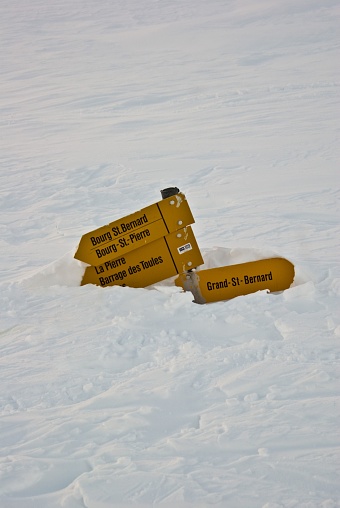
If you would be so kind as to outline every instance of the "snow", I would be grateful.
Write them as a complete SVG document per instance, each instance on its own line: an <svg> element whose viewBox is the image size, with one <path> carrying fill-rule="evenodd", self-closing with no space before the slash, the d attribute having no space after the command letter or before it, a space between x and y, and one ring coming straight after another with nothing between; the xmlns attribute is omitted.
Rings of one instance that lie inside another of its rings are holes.
<svg viewBox="0 0 340 508"><path fill-rule="evenodd" d="M335 508L340 507L339 362L340 357L339 180L339 2L335 0L239 0L126 0L47 1L2 0L0 8L1 57L0 106L1 227L0 304L1 311L0 478L0 506L6 508L214 507L223 508ZM159 190L176 185L186 195L196 221L193 228L207 267L251 261L273 255L285 257L296 265L294 286L279 294L256 293L224 302L198 306L169 279L149 288L79 286L85 265L72 257L83 234L162 199Z"/></svg>

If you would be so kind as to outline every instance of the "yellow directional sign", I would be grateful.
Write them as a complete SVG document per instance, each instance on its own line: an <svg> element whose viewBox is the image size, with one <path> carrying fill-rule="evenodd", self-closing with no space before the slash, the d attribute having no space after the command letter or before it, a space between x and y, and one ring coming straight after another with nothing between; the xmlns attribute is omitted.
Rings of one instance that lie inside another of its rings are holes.
<svg viewBox="0 0 340 508"><path fill-rule="evenodd" d="M108 260L123 256L129 252L141 247L184 227L195 222L186 199L183 193L178 194L162 200L139 211L117 220L107 225L86 234L81 238L79 245L74 257L91 265L96 266L104 263Z"/></svg>
<svg viewBox="0 0 340 508"><path fill-rule="evenodd" d="M121 256L109 259L99 266L90 266L86 268L81 285L92 283L103 287L115 285L124 285L132 287L145 287L173 276L184 271L189 270L203 264L203 260L193 233L191 227L188 226L158 239L153 242Z"/></svg>
<svg viewBox="0 0 340 508"><path fill-rule="evenodd" d="M268 259L245 263L198 271L180 275L175 281L176 285L181 287L186 291L192 291L196 303L207 303L230 299L235 297L252 293L262 290L268 290L271 292L281 291L289 288L294 279L294 267L288 260L281 258L272 258Z"/></svg>

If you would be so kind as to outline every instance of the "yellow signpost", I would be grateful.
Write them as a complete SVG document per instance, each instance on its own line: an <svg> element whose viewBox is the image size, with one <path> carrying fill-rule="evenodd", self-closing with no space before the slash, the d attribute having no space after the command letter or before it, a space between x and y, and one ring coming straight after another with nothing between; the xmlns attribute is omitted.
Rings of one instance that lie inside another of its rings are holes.
<svg viewBox="0 0 340 508"><path fill-rule="evenodd" d="M97 266L90 266L86 268L81 285L92 283L103 287L117 285L126 285L132 287L145 287L178 274L196 267L204 263L191 227L188 226L156 240L151 243L120 256L106 261L102 264Z"/></svg>
<svg viewBox="0 0 340 508"><path fill-rule="evenodd" d="M138 211L84 235L81 239L74 257L90 265L85 270L81 285L94 284L104 287L117 285L142 288L179 274L174 284L193 293L195 302L201 304L229 299L261 290L276 292L289 288L294 279L294 267L288 260L281 258L274 258L204 270L194 270L204 263L190 224L195 222L185 197L176 186L162 190L162 200Z"/></svg>
<svg viewBox="0 0 340 508"><path fill-rule="evenodd" d="M186 199L183 193L176 194L143 209L86 234L81 239L79 245L74 257L88 264L96 266L118 257L124 256L128 253L145 245L152 243L156 240L163 237L188 225L194 223L194 219Z"/></svg>
<svg viewBox="0 0 340 508"><path fill-rule="evenodd" d="M252 293L262 290L267 290L271 292L281 291L289 288L294 280L294 266L287 260L283 258L271 258L262 260L239 264L204 270L200 270L182 274L176 279L175 284L187 291L191 291L194 296L194 301L201 304L223 300L227 300L235 297Z"/></svg>

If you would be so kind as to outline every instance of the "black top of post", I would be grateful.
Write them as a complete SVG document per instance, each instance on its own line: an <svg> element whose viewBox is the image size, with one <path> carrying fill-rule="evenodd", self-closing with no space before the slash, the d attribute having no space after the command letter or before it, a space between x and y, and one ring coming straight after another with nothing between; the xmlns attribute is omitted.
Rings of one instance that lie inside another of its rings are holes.
<svg viewBox="0 0 340 508"><path fill-rule="evenodd" d="M170 187L165 189L164 189L160 191L162 196L162 199L165 199L169 197L177 194L180 192L178 188L176 187Z"/></svg>

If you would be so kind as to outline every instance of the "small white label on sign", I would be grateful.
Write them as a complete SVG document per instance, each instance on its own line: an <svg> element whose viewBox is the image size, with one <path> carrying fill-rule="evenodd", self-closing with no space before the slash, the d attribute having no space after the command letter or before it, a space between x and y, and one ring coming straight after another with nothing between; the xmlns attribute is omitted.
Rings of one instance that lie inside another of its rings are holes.
<svg viewBox="0 0 340 508"><path fill-rule="evenodd" d="M183 253L188 251L191 250L192 250L192 246L191 243L188 243L180 247L178 247L177 251L178 249L179 254L183 254Z"/></svg>

